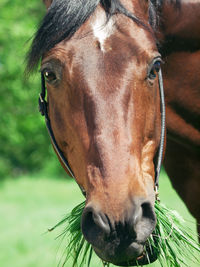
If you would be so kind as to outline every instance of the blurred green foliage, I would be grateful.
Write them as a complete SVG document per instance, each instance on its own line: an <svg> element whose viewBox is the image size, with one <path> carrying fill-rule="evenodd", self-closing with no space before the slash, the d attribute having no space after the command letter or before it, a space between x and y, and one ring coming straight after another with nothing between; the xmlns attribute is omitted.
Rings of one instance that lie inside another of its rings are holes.
<svg viewBox="0 0 200 267"><path fill-rule="evenodd" d="M24 76L25 62L25 57L31 42L31 38L36 30L41 19L46 12L41 0L29 0L25 1L17 0L1 0L0 3L0 115L0 178L10 176L15 176L21 173L41 171L45 169L52 174L57 174L62 171L51 147L49 138L47 135L43 120L38 111L37 100L40 89L40 76L37 72L34 79L25 80Z"/></svg>

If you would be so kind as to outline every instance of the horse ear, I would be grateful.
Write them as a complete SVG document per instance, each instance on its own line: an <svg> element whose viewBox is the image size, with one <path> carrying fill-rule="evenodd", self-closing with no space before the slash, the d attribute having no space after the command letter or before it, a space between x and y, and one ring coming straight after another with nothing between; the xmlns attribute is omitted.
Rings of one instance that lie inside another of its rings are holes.
<svg viewBox="0 0 200 267"><path fill-rule="evenodd" d="M43 2L48 10L48 8L49 8L53 1L54 0L43 0Z"/></svg>

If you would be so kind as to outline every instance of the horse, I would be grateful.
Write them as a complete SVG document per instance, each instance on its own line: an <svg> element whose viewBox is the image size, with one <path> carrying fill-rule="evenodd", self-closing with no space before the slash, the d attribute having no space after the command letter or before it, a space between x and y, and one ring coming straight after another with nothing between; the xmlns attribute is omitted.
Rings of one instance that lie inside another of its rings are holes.
<svg viewBox="0 0 200 267"><path fill-rule="evenodd" d="M197 26L200 25L200 1L179 1L179 5L176 9L172 4L165 3L162 8L161 13L160 29L157 37L161 45L160 52L165 63L162 67L165 91L166 113L167 141L164 163L165 169L171 180L172 184L176 191L182 199L191 213L197 221L198 234L200 231L200 147L200 71L199 67L200 57L200 28Z"/></svg>
<svg viewBox="0 0 200 267"><path fill-rule="evenodd" d="M96 253L102 260L121 266L147 264L155 260L154 253L149 253L148 260L143 248L156 225L156 218L154 210L154 204L157 194L159 167L165 144L163 129L164 120L162 106L162 84L161 65L164 60L163 72L166 100L167 122L167 143L164 164L174 186L194 216L199 220L198 200L199 152L200 137L198 120L199 116L198 66L199 30L197 26L198 15L194 21L179 18L191 17L191 12L198 12L200 1L108 0L54 0L42 0L48 10L34 38L27 60L28 72L35 71L41 59L42 91L39 98L40 109L45 118L54 149L63 167L77 182L86 198L86 204L82 215L81 226L84 237L92 246ZM185 66L185 57L192 66Z"/></svg>

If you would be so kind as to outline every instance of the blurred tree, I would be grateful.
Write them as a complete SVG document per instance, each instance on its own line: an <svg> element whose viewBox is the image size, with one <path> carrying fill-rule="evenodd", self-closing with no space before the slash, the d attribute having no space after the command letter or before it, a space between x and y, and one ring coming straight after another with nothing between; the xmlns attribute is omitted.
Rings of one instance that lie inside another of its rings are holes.
<svg viewBox="0 0 200 267"><path fill-rule="evenodd" d="M0 3L0 115L0 178L8 176L14 176L19 173L40 171L45 169L56 174L62 171L56 158L53 154L49 138L47 135L43 120L38 111L37 100L40 89L40 75L28 81L24 80L24 70L25 66L24 62L26 53L30 45L30 40L37 28L38 24L45 12L45 8L40 0L29 0L25 1L17 0L1 0Z"/></svg>

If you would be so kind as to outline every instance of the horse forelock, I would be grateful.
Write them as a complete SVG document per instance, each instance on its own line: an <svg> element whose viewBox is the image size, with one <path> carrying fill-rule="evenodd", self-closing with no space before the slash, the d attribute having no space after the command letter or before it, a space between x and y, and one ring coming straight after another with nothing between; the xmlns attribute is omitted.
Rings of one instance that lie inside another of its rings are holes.
<svg viewBox="0 0 200 267"><path fill-rule="evenodd" d="M132 19L136 23L140 25L150 31L147 25L140 19L135 16L124 7L119 0L80 0L76 1L72 0L55 0L49 8L47 13L43 19L38 30L35 34L31 47L27 55L27 67L26 69L28 73L34 71L37 67L39 62L43 55L51 49L57 44L65 39L70 39L73 35L80 27L94 12L99 4L104 8L108 21L111 16L115 14L120 13Z"/></svg>

